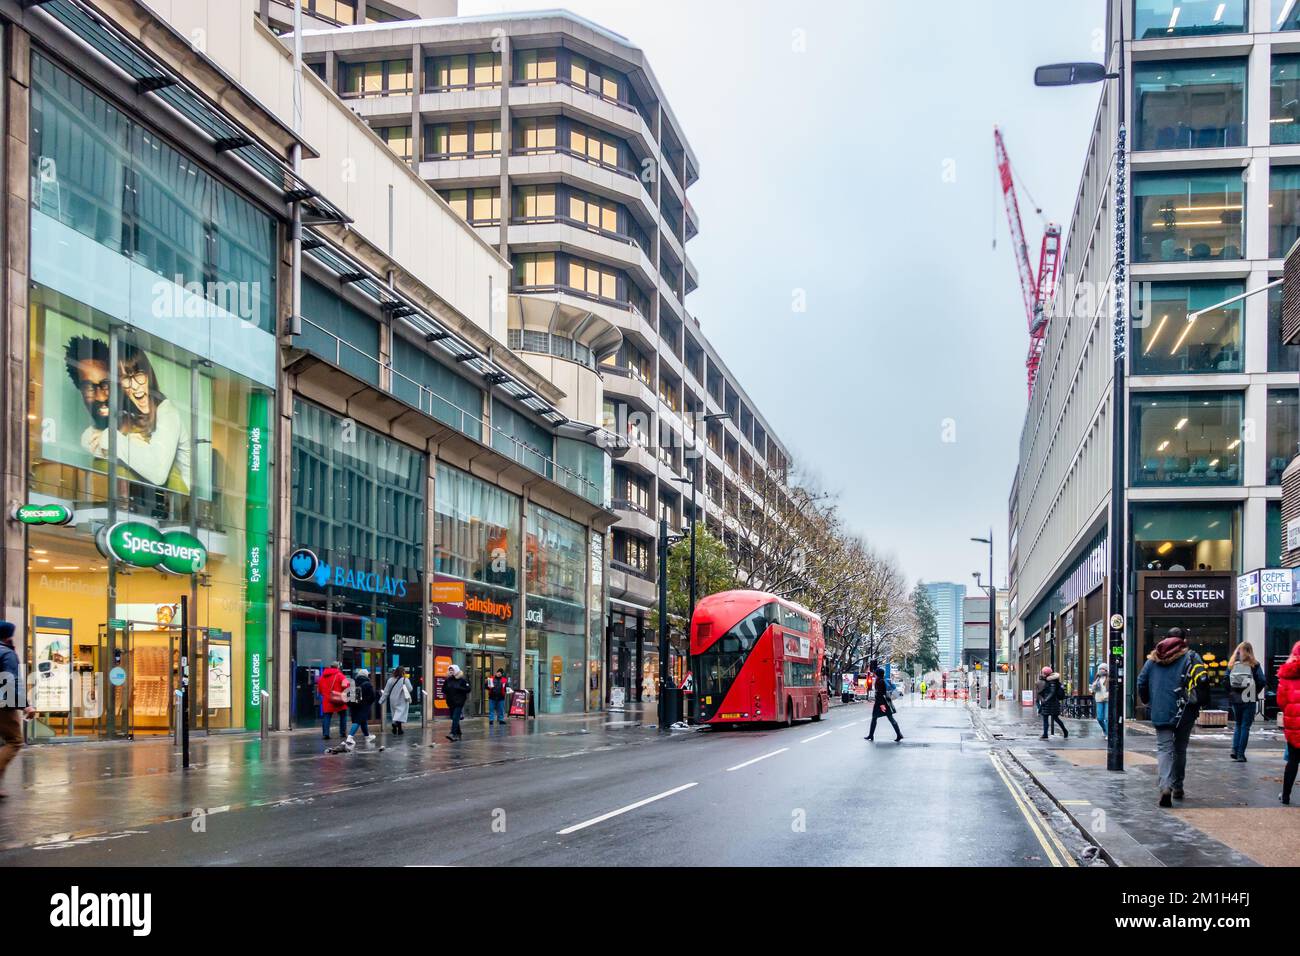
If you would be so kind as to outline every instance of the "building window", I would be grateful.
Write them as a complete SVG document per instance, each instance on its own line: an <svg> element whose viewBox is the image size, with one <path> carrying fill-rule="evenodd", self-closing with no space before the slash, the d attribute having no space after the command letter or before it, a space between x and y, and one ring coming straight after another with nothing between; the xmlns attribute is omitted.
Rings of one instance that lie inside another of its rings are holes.
<svg viewBox="0 0 1300 956"><path fill-rule="evenodd" d="M1282 538L1281 501L1268 501L1266 505L1266 545L1265 566L1274 568L1282 566Z"/></svg>
<svg viewBox="0 0 1300 956"><path fill-rule="evenodd" d="M619 276L616 270L593 262L572 258L568 258L568 286L572 289L593 297L614 301L618 301Z"/></svg>
<svg viewBox="0 0 1300 956"><path fill-rule="evenodd" d="M1270 172L1269 221L1269 254L1272 258L1285 256L1300 234L1300 166L1275 167Z"/></svg>
<svg viewBox="0 0 1300 956"><path fill-rule="evenodd" d="M1271 0L1271 23L1273 31L1287 31L1300 29L1300 7L1295 0Z"/></svg>
<svg viewBox="0 0 1300 956"><path fill-rule="evenodd" d="M556 51L525 50L517 52L514 58L514 67L515 81L527 85L541 85L555 83L557 78L557 58Z"/></svg>
<svg viewBox="0 0 1300 956"><path fill-rule="evenodd" d="M617 137L576 123L569 123L567 143L570 152L586 158L588 162L617 169L621 168L620 157L620 142Z"/></svg>
<svg viewBox="0 0 1300 956"><path fill-rule="evenodd" d="M556 187L552 185L518 186L515 191L514 215L518 220L531 221L553 221L556 216Z"/></svg>
<svg viewBox="0 0 1300 956"><path fill-rule="evenodd" d="M1297 452L1297 447L1300 440L1300 392L1294 389L1268 389L1268 405L1266 422L1267 440L1267 483L1271 485L1280 484L1283 471Z"/></svg>
<svg viewBox="0 0 1300 956"><path fill-rule="evenodd" d="M1287 345L1282 342L1281 320L1282 288L1276 287L1268 291L1268 371L1300 371L1300 345Z"/></svg>
<svg viewBox="0 0 1300 956"><path fill-rule="evenodd" d="M479 120L479 121L429 125L425 127L426 135L425 159L432 160L492 157L500 155L500 120Z"/></svg>
<svg viewBox="0 0 1300 956"><path fill-rule="evenodd" d="M1244 141L1245 95L1245 60L1185 60L1168 62L1134 64L1134 109L1136 121L1136 150L1206 148L1240 146Z"/></svg>
<svg viewBox="0 0 1300 956"><path fill-rule="evenodd" d="M1273 56L1271 64L1270 111L1270 143L1275 144L1291 144L1300 142L1300 55L1278 55Z"/></svg>
<svg viewBox="0 0 1300 956"><path fill-rule="evenodd" d="M594 230L618 235L618 204L586 193L573 192L568 195L569 218L578 223L584 224Z"/></svg>
<svg viewBox="0 0 1300 956"><path fill-rule="evenodd" d="M1244 184L1238 171L1145 174L1134 177L1135 227L1134 261L1151 262L1221 259L1234 260L1242 258L1244 227Z"/></svg>
<svg viewBox="0 0 1300 956"><path fill-rule="evenodd" d="M412 157L411 126L399 126L376 127L375 131L398 157L408 162Z"/></svg>
<svg viewBox="0 0 1300 956"><path fill-rule="evenodd" d="M519 254L514 257L514 282L517 287L531 288L535 287L550 288L556 286L556 255L548 252Z"/></svg>
<svg viewBox="0 0 1300 956"><path fill-rule="evenodd" d="M500 216L500 187L479 187L472 189L456 189L443 192L444 197L454 212L474 226L499 224Z"/></svg>
<svg viewBox="0 0 1300 956"><path fill-rule="evenodd" d="M1242 283L1197 282L1193 283L1139 283L1135 285L1131 364L1133 374L1180 374L1198 372L1242 372L1242 315L1244 303L1240 301L1201 316L1189 323L1186 317L1189 313L1216 304L1245 291Z"/></svg>
<svg viewBox="0 0 1300 956"><path fill-rule="evenodd" d="M1192 392L1188 393L1139 393L1132 398L1131 480L1134 486L1241 485L1241 451L1242 397L1240 393Z"/></svg>
<svg viewBox="0 0 1300 956"><path fill-rule="evenodd" d="M556 120L552 118L526 118L515 121L513 147L516 152L527 154L556 150L558 141Z"/></svg>
<svg viewBox="0 0 1300 956"><path fill-rule="evenodd" d="M355 0L300 0L300 4L303 11L311 16L342 25L356 24L356 9Z"/></svg>
<svg viewBox="0 0 1300 956"><path fill-rule="evenodd" d="M1133 37L1137 39L1164 39L1178 37L1245 32L1246 0L1134 0Z"/></svg>
<svg viewBox="0 0 1300 956"><path fill-rule="evenodd" d="M413 88L411 61L406 59L341 64L342 80L341 92L344 98L360 98L411 93Z"/></svg>
<svg viewBox="0 0 1300 956"><path fill-rule="evenodd" d="M489 88L499 87L501 82L501 57L499 53L485 52L479 53L426 58L426 91L432 92L462 89Z"/></svg>
<svg viewBox="0 0 1300 956"><path fill-rule="evenodd" d="M585 89L595 95L614 102L619 102L622 79L620 75L608 67L591 61L584 57L570 53L569 62L569 76L572 84Z"/></svg>
<svg viewBox="0 0 1300 956"><path fill-rule="evenodd" d="M1239 509L1235 506L1192 504L1166 504L1134 505L1131 512L1131 532L1134 550L1134 570L1170 570L1179 571L1214 570L1236 570L1236 543L1238 535Z"/></svg>

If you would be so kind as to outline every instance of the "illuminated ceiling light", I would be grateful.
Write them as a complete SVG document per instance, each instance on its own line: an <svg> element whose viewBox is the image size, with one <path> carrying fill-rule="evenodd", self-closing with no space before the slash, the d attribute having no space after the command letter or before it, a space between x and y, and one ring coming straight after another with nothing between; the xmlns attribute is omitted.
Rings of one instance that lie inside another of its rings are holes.
<svg viewBox="0 0 1300 956"><path fill-rule="evenodd" d="M1164 440L1158 445L1156 450L1159 452L1164 451L1170 444L1169 440Z"/></svg>
<svg viewBox="0 0 1300 956"><path fill-rule="evenodd" d="M1289 15L1295 3L1295 0L1286 0L1281 12L1276 22L1276 26L1279 27L1283 24Z"/></svg>
<svg viewBox="0 0 1300 956"><path fill-rule="evenodd" d="M1181 418L1175 426L1175 430L1181 430L1187 423L1188 419L1185 417Z"/></svg>
<svg viewBox="0 0 1300 956"><path fill-rule="evenodd" d="M1209 528L1213 528L1218 526L1220 522L1217 518L1216 520L1210 523L1207 527Z"/></svg>
<svg viewBox="0 0 1300 956"><path fill-rule="evenodd" d="M1170 356L1175 355L1185 340L1196 320L1193 318L1186 323L1183 331L1170 351Z"/></svg>
<svg viewBox="0 0 1300 956"><path fill-rule="evenodd" d="M1217 467L1219 463L1220 459L1214 457L1209 463L1209 467ZM1213 525L1210 526L1213 527Z"/></svg>
<svg viewBox="0 0 1300 956"><path fill-rule="evenodd" d="M1220 22L1224 12L1226 4L1224 3L1220 3L1217 8L1213 18L1213 22Z"/></svg>
<svg viewBox="0 0 1300 956"><path fill-rule="evenodd" d="M1240 445L1241 441L1240 439L1234 439L1227 447L1228 450L1234 450Z"/></svg>
<svg viewBox="0 0 1300 956"><path fill-rule="evenodd" d="M1149 353L1154 346L1164 327L1168 318L1168 314L1162 316L1153 334L1150 342L1144 351L1144 355Z"/></svg>
<svg viewBox="0 0 1300 956"><path fill-rule="evenodd" d="M1167 541L1160 546L1157 550L1157 553L1162 555L1165 554L1172 549L1173 545L1172 542Z"/></svg>
<svg viewBox="0 0 1300 956"><path fill-rule="evenodd" d="M1173 32L1175 28L1181 10L1181 6L1175 6L1172 11L1171 19L1167 28L1167 32Z"/></svg>

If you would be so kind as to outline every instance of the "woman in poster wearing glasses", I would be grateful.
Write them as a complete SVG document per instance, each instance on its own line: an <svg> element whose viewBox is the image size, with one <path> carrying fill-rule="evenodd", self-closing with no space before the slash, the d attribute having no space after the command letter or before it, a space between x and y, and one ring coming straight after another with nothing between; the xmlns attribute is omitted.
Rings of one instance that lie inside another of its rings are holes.
<svg viewBox="0 0 1300 956"><path fill-rule="evenodd" d="M190 433L182 410L161 392L154 369L145 351L131 344L123 344L118 364L120 395L117 451L119 460L138 474L146 482L183 494L189 494L192 482L191 463L192 453ZM92 441L91 453L101 457L107 454L105 432L100 432Z"/></svg>

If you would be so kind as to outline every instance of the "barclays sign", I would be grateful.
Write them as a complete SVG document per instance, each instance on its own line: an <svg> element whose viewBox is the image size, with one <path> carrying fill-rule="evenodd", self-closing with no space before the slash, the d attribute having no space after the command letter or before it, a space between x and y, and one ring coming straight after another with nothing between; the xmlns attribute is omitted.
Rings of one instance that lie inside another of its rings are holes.
<svg viewBox="0 0 1300 956"><path fill-rule="evenodd" d="M339 566L333 566L320 560L312 550L301 547L292 553L289 560L290 575L294 580L313 583L320 587L330 586L361 591L371 594L402 598L407 595L407 580L375 572L359 571Z"/></svg>

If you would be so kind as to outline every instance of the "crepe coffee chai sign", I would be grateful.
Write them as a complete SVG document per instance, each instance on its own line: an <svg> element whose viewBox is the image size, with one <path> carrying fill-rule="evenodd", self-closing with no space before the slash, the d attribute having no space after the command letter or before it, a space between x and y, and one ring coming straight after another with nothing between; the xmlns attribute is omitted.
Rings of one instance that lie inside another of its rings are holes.
<svg viewBox="0 0 1300 956"><path fill-rule="evenodd" d="M1228 575L1212 577L1199 575L1183 577L1146 577L1143 584L1144 611L1147 616L1158 615L1226 615L1232 613L1230 594L1232 590L1232 578Z"/></svg>

